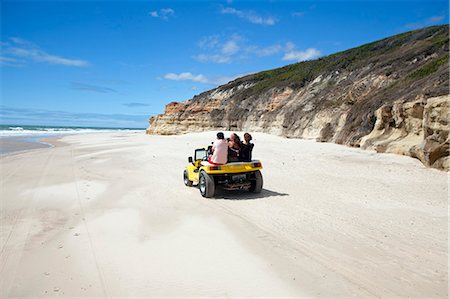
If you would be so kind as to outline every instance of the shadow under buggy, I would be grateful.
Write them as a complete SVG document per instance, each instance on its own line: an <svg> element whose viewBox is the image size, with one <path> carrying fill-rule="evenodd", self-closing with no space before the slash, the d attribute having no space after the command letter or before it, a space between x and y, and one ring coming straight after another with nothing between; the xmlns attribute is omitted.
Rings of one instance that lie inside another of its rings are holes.
<svg viewBox="0 0 450 299"><path fill-rule="evenodd" d="M261 172L262 166L260 160L253 160L250 162L233 162L222 165L215 165L211 164L207 161L211 147L200 148L195 150L194 158L189 156L187 165L183 175L185 185L190 186L197 185L202 196L209 198L214 196L219 186L226 190L247 190L256 193L260 193L263 186L263 180Z"/></svg>

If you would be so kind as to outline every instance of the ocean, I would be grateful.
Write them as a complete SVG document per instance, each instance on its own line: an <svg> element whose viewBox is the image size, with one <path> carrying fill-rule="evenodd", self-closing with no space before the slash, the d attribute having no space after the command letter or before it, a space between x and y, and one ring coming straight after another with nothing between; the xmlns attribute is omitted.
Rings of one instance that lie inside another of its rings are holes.
<svg viewBox="0 0 450 299"><path fill-rule="evenodd" d="M92 133L101 132L115 132L124 131L133 132L131 131L139 132L145 130L141 128L117 128L95 127L50 126L24 125L0 125L0 155L4 155L40 148L51 147L51 145L41 140L42 139L67 135Z"/></svg>

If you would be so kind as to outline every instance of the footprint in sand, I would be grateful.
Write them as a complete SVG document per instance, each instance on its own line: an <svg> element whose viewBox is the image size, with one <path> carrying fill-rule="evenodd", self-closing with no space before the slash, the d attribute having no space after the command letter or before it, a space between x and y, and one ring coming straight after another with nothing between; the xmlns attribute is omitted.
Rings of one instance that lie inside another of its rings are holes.
<svg viewBox="0 0 450 299"><path fill-rule="evenodd" d="M60 290L60 288L54 287L53 292L59 292Z"/></svg>
<svg viewBox="0 0 450 299"><path fill-rule="evenodd" d="M46 276L49 276L51 274L48 272L44 272L45 277Z"/></svg>
<svg viewBox="0 0 450 299"><path fill-rule="evenodd" d="M63 247L63 245L61 244L57 247L60 249L64 248Z"/></svg>
<svg viewBox="0 0 450 299"><path fill-rule="evenodd" d="M79 236L80 234L79 233L75 233L74 236Z"/></svg>

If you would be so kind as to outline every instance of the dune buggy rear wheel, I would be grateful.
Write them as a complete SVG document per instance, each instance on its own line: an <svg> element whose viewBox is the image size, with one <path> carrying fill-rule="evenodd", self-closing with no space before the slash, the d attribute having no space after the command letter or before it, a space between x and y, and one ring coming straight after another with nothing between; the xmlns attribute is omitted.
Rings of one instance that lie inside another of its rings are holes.
<svg viewBox="0 0 450 299"><path fill-rule="evenodd" d="M202 196L208 198L213 197L215 193L215 186L214 179L209 175L205 172L203 170L200 174L199 181L199 189Z"/></svg>
<svg viewBox="0 0 450 299"><path fill-rule="evenodd" d="M261 173L259 170L254 173L255 177L254 180L251 181L251 185L249 189L249 191L255 193L259 193L262 191L263 183L263 178Z"/></svg>
<svg viewBox="0 0 450 299"><path fill-rule="evenodd" d="M188 174L187 170L184 170L183 177L184 184L189 187L191 187L193 184L193 182L189 180L188 175Z"/></svg>

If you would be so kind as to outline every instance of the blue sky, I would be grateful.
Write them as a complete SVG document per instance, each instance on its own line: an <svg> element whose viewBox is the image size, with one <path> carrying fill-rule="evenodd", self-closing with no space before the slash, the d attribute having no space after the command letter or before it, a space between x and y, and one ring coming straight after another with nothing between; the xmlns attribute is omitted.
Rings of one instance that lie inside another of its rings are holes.
<svg viewBox="0 0 450 299"><path fill-rule="evenodd" d="M437 0L408 1L218 1L7 1L1 0L1 124L68 125L126 127L146 127L149 116L163 112L164 105L172 101L181 101L240 76L330 54L399 33L432 25L448 23L448 2Z"/></svg>

